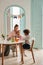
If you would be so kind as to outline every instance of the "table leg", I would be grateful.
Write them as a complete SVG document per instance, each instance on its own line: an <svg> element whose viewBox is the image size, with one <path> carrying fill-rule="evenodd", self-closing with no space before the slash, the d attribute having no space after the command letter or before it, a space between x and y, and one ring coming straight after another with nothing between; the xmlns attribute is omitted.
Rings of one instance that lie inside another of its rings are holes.
<svg viewBox="0 0 43 65"><path fill-rule="evenodd" d="M2 45L2 65L4 65L4 45Z"/></svg>
<svg viewBox="0 0 43 65"><path fill-rule="evenodd" d="M0 45L0 54L1 52L1 43Z"/></svg>
<svg viewBox="0 0 43 65"><path fill-rule="evenodd" d="M1 43L0 45L0 54L1 52Z"/></svg>
<svg viewBox="0 0 43 65"><path fill-rule="evenodd" d="M21 58L22 65L24 63L23 56L23 47L21 42L20 46Z"/></svg>

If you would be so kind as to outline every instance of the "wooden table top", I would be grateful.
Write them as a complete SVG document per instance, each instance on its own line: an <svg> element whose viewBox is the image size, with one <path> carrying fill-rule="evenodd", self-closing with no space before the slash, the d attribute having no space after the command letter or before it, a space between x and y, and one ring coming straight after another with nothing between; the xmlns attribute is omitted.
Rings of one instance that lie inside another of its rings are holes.
<svg viewBox="0 0 43 65"><path fill-rule="evenodd" d="M14 41L16 42L7 41L3 40L4 41L0 41L0 44L7 44L5 45L10 44L18 44L26 42L23 40L19 40L18 42Z"/></svg>

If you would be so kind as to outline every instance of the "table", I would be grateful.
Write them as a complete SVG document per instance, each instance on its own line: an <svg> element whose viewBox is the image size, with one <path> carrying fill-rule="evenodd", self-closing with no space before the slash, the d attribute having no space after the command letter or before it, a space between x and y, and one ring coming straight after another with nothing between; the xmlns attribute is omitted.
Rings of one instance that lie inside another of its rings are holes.
<svg viewBox="0 0 43 65"><path fill-rule="evenodd" d="M18 42L14 42L8 41L2 41L1 40L0 45L2 45L2 65L4 65L4 46L9 45L16 45L16 44L20 46L21 58L22 65L24 63L23 56L23 50L22 45L24 42L24 40L19 40Z"/></svg>

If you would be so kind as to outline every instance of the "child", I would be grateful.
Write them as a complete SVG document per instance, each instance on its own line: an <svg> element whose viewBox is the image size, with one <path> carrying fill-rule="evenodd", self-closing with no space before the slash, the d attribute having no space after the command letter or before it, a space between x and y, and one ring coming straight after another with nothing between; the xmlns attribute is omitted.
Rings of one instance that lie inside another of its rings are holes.
<svg viewBox="0 0 43 65"><path fill-rule="evenodd" d="M20 33L20 30L17 31L17 37L18 37L20 41L21 39L22 41L23 37Z"/></svg>
<svg viewBox="0 0 43 65"><path fill-rule="evenodd" d="M25 44L23 44L23 49L30 49L30 45L29 42L30 36L29 35L30 31L28 29L24 29L26 30L23 30L25 37L24 35Z"/></svg>

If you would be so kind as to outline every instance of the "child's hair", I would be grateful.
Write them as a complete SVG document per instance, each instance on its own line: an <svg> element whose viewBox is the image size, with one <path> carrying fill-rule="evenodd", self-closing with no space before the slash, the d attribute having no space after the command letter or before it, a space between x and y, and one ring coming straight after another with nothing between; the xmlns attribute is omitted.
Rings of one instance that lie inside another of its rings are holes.
<svg viewBox="0 0 43 65"><path fill-rule="evenodd" d="M30 31L31 30L25 29L23 30L24 34L28 35L30 32Z"/></svg>

